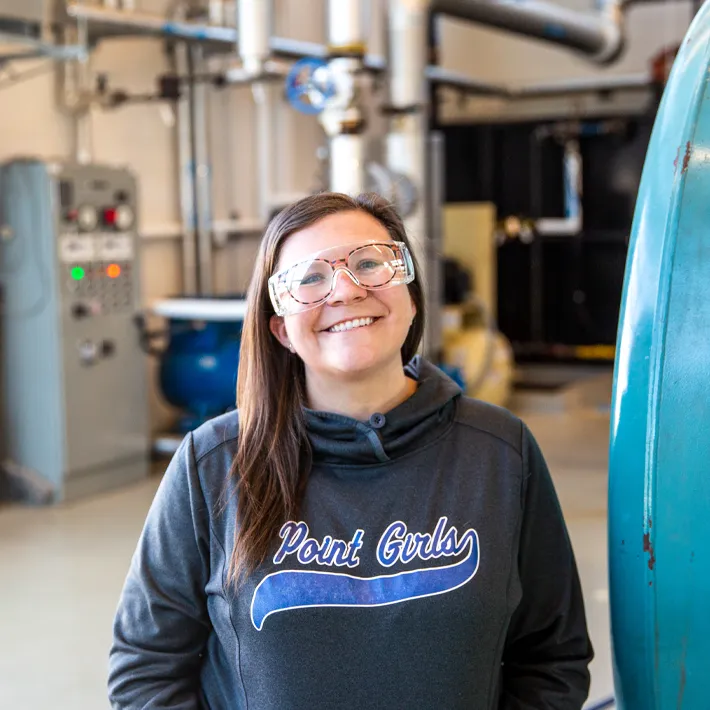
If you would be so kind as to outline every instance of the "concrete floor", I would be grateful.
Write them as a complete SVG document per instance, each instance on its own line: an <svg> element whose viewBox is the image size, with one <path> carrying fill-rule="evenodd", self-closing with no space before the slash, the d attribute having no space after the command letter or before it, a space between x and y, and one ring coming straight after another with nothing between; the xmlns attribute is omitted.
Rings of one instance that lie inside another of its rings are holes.
<svg viewBox="0 0 710 710"><path fill-rule="evenodd" d="M160 479L158 475L128 489L49 509L7 507L0 510L0 708L19 710L101 710L108 707L105 684L107 652L111 641L111 626L117 600L138 535ZM606 526L608 411L611 377L593 376L567 389L541 397L527 393L511 405L531 427L550 466L563 507L577 557L585 595L590 630L597 655L593 663L590 704L613 694L609 637Z"/></svg>

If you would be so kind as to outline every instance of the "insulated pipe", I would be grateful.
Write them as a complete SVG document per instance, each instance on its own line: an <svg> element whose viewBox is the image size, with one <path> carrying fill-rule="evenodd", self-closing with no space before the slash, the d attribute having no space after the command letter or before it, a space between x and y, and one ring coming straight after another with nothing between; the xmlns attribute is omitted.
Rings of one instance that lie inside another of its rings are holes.
<svg viewBox="0 0 710 710"><path fill-rule="evenodd" d="M209 150L208 115L208 86L202 82L196 82L193 88L192 136L195 165L196 224L198 267L198 286L200 294L211 294L213 290L213 268L212 199L211 168ZM193 70L199 74L203 61L202 47L193 47L188 50L192 53Z"/></svg>
<svg viewBox="0 0 710 710"><path fill-rule="evenodd" d="M432 11L438 13L494 27L578 50L599 63L606 64L617 58L623 48L622 14L620 0L602 0L599 14L582 13L538 0L517 0L513 2L506 0L432 0Z"/></svg>
<svg viewBox="0 0 710 710"><path fill-rule="evenodd" d="M330 138L330 191L344 193L354 196L366 190L365 178L366 174L365 166L364 143L362 135L337 134Z"/></svg>
<svg viewBox="0 0 710 710"><path fill-rule="evenodd" d="M195 165L193 153L192 130L192 112L191 105L194 100L193 92L194 84L189 82L177 103L177 145L179 164L179 194L182 235L182 293L190 296L198 294L197 271L197 246L195 176ZM189 73L191 66L188 56L189 48L186 44L178 44L175 48L175 71L183 77Z"/></svg>
<svg viewBox="0 0 710 710"><path fill-rule="evenodd" d="M255 105L256 155L257 163L256 170L258 178L257 185L258 214L264 224L268 223L270 215L274 181L274 151L275 133L274 129L275 111L274 98L271 87L268 82L256 82L251 85Z"/></svg>
<svg viewBox="0 0 710 710"><path fill-rule="evenodd" d="M405 228L411 240L419 264L420 274L430 307L437 308L441 297L435 291L436 279L429 273L431 261L428 248L430 227L427 202L428 188L427 173L428 155L427 144L428 122L427 108L428 102L428 82L426 78L428 24L430 0L389 0L388 11L388 40L390 77L389 92L391 117L387 143L387 166L392 172L406 175L414 184L418 194L417 204L411 214L404 220ZM434 339L426 336L425 349L430 350ZM432 356L436 353L426 353Z"/></svg>
<svg viewBox="0 0 710 710"><path fill-rule="evenodd" d="M328 9L328 50L330 55L352 55L361 56L365 54L367 32L366 11L366 4L360 0L329 0Z"/></svg>
<svg viewBox="0 0 710 710"><path fill-rule="evenodd" d="M405 222L411 237L418 243L425 238L426 228L425 202L421 197L426 194L426 179L427 153L426 149L428 86L425 76L429 4L429 0L390 0L388 22L389 44L390 89L389 96L392 115L390 129L387 139L387 165L393 172L404 174L414 182L420 195L419 204ZM423 258L423 250L418 255Z"/></svg>
<svg viewBox="0 0 710 710"><path fill-rule="evenodd" d="M257 76L263 73L264 65L270 54L270 40L272 25L272 0L238 0L239 53L244 69L253 76Z"/></svg>
<svg viewBox="0 0 710 710"><path fill-rule="evenodd" d="M366 124L361 106L360 89L360 75L366 50L366 18L370 0L328 0L328 46L331 59L327 70L334 88L334 96L328 100L319 120L329 138L330 154L330 190L356 196L367 189L364 132Z"/></svg>

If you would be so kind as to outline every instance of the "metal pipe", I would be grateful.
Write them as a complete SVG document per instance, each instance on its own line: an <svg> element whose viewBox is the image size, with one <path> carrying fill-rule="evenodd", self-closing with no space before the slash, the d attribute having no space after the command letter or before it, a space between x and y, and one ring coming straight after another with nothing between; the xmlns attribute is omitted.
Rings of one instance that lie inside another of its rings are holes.
<svg viewBox="0 0 710 710"><path fill-rule="evenodd" d="M438 85L478 96L487 96L513 100L561 97L586 93L620 91L647 90L652 84L652 77L646 73L639 73L607 76L603 77L586 77L551 81L515 87L484 82L453 71L430 65L424 71L428 80Z"/></svg>
<svg viewBox="0 0 710 710"><path fill-rule="evenodd" d="M73 125L73 136L72 157L78 164L87 164L93 161L93 140L91 114L92 95L91 90L91 66L89 53L85 52L80 58L74 61L58 63L55 76L55 88L57 105L61 112L69 117ZM79 21L75 29L66 29L64 35L65 44L68 40L79 46L88 47L86 21Z"/></svg>
<svg viewBox="0 0 710 710"><path fill-rule="evenodd" d="M366 190L365 177L365 160L363 135L336 134L331 137L330 142L330 190L351 195L356 195Z"/></svg>
<svg viewBox="0 0 710 710"><path fill-rule="evenodd" d="M388 40L390 76L389 95L392 114L387 140L387 166L392 172L406 175L415 185L419 198L415 207L405 221L405 227L415 250L426 292L430 292L429 264L427 247L428 223L428 206L425 197L428 193L427 174L427 121L428 85L424 77L426 62L429 4L429 0L389 0L388 11Z"/></svg>
<svg viewBox="0 0 710 710"><path fill-rule="evenodd" d="M334 96L329 99L319 117L320 122L329 138L330 154L330 187L332 191L355 195L365 191L367 187L364 134L366 123L361 103L360 81L367 41L365 17L370 0L328 0L328 45L332 55L328 67L329 75L334 87Z"/></svg>
<svg viewBox="0 0 710 710"><path fill-rule="evenodd" d="M619 0L603 0L600 12L596 14L582 13L538 0L517 0L513 2L506 0L432 0L432 11L442 14L494 27L578 50L599 63L608 63L617 58L623 48L622 14Z"/></svg>
<svg viewBox="0 0 710 710"><path fill-rule="evenodd" d="M275 137L274 124L274 98L271 86L266 82L257 82L251 85L255 104L256 158L258 213L260 219L266 224L270 217L274 178L274 153L273 149Z"/></svg>
<svg viewBox="0 0 710 710"><path fill-rule="evenodd" d="M179 165L179 189L181 224L183 232L182 247L182 293L189 295L198 295L197 271L195 180L195 163L192 148L192 121L193 83L188 82L177 103L177 130L176 134ZM188 56L189 48L183 44L175 46L175 71L183 76L189 73L191 66Z"/></svg>
<svg viewBox="0 0 710 710"><path fill-rule="evenodd" d="M272 17L273 13L272 0L239 0L238 6L239 52L243 67L246 71L254 76L258 76L263 72L264 66L270 55L270 39L272 27Z"/></svg>
<svg viewBox="0 0 710 710"><path fill-rule="evenodd" d="M200 294L211 294L213 290L213 264L212 205L211 168L209 150L208 111L208 85L198 81L193 88L192 136L195 165L196 228L198 267L198 289ZM203 59L202 47L197 46L189 48L194 71L199 74Z"/></svg>
<svg viewBox="0 0 710 710"><path fill-rule="evenodd" d="M188 41L210 42L234 45L237 40L237 28L205 25L174 19L167 19L160 15L138 12L129 12L75 2L69 2L66 9L67 15L75 19L85 19L97 28L104 26L111 29L107 36L115 35L117 31L124 31L128 34L136 35L140 34L180 39ZM94 34L100 34L95 30Z"/></svg>
<svg viewBox="0 0 710 710"><path fill-rule="evenodd" d="M328 4L328 51L330 55L352 55L361 56L365 55L366 39L366 3L359 0L330 0Z"/></svg>
<svg viewBox="0 0 710 710"><path fill-rule="evenodd" d="M237 42L238 36L236 28L211 26L176 20L167 20L161 16L137 12L128 13L70 1L67 7L68 16L75 18L85 18L93 28L92 36L100 36L101 25L110 29L109 36L119 31L134 34L145 34L194 41L232 45ZM433 65L426 68L427 77L436 83L482 95L498 96L511 99L535 98L597 91L642 89L650 85L650 78L643 74L564 80L519 88L490 84ZM270 37L270 47L273 54L289 59L312 57L328 58L329 49L321 44L281 37ZM374 73L385 72L386 62L382 56L367 54L363 61L364 67ZM244 82L244 70L233 70L235 82ZM606 13L610 16L616 12L614 4L610 4ZM518 8L518 3L510 8ZM446 0L435 0L440 3Z"/></svg>

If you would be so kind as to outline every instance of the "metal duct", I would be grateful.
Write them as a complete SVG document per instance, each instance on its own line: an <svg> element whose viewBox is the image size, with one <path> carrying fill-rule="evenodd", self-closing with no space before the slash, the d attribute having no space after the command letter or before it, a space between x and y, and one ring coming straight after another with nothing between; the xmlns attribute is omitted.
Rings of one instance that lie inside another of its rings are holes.
<svg viewBox="0 0 710 710"><path fill-rule="evenodd" d="M582 13L538 0L517 0L513 2L506 0L432 0L432 12L470 21L547 41L551 43L578 50L599 63L608 63L617 58L623 49L624 41L621 6L618 0L602 0L599 13Z"/></svg>

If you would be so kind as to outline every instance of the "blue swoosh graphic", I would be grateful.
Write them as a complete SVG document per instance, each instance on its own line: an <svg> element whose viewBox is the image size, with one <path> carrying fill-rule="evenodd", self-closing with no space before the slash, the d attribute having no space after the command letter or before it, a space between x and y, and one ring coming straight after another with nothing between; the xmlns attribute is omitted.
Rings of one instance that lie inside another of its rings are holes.
<svg viewBox="0 0 710 710"><path fill-rule="evenodd" d="M340 573L288 570L274 573L265 577L255 589L251 606L251 617L254 627L260 632L267 617L275 613L293 609L316 607L372 607L389 605L414 599L448 593L464 585L474 577L479 565L479 546L478 535L473 531L469 553L466 558L452 565L404 572L387 576L364 578Z"/></svg>

